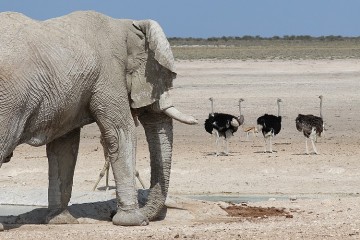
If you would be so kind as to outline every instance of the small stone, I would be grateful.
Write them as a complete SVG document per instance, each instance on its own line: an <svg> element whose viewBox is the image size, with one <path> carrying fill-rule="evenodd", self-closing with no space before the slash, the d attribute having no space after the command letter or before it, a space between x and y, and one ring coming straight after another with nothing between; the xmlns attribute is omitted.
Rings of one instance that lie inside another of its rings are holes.
<svg viewBox="0 0 360 240"><path fill-rule="evenodd" d="M220 208L225 209L229 206L229 204L225 202L219 202L218 205Z"/></svg>
<svg viewBox="0 0 360 240"><path fill-rule="evenodd" d="M288 198L290 199L289 200L293 202L297 200L297 197L296 196L292 196Z"/></svg>

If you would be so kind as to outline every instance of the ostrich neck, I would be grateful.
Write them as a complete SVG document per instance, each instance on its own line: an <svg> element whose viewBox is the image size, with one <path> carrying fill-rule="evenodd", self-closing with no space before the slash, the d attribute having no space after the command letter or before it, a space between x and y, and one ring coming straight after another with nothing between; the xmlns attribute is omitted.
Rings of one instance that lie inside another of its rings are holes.
<svg viewBox="0 0 360 240"><path fill-rule="evenodd" d="M241 108L241 102L239 102L239 111L240 117L242 115Z"/></svg>
<svg viewBox="0 0 360 240"><path fill-rule="evenodd" d="M280 102L278 102L278 116L281 116L281 113Z"/></svg>
<svg viewBox="0 0 360 240"><path fill-rule="evenodd" d="M320 99L320 118L323 119L322 108L323 103L322 105L322 99Z"/></svg>
<svg viewBox="0 0 360 240"><path fill-rule="evenodd" d="M214 104L212 99L211 101L211 110L212 116L214 113Z"/></svg>

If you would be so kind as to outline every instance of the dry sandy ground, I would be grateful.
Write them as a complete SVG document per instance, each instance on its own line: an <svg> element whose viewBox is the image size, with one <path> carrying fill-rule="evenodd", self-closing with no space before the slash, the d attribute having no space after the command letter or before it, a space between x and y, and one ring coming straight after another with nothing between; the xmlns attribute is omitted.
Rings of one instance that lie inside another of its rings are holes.
<svg viewBox="0 0 360 240"><path fill-rule="evenodd" d="M196 117L200 124L194 127L175 123L173 163L170 188L169 212L165 220L151 223L145 227L114 227L107 216L113 205L113 189L106 191L101 187L95 192L90 191L104 162L96 124L83 127L78 164L75 173L72 210L79 218L81 224L56 226L34 224L42 208L20 215L25 224L5 224L5 231L0 233L0 239L169 239L173 238L220 239L360 239L360 160L359 120L360 116L360 60L253 61L181 61L177 62L178 74L173 92L174 102L179 109ZM47 177L47 164L44 147L36 148L25 145L17 147L11 162L3 165L0 176L0 204L34 204L40 206L46 205ZM263 139L261 135L247 139L241 128L230 141L230 156L215 156L214 138L203 130L203 123L210 110L209 97L215 97L215 111L238 114L237 102L240 97L246 100L242 103L246 126L254 125L257 117L265 113L277 113L276 98L282 98L283 129L274 139L274 153L263 153ZM189 200L192 195L243 197L249 206L285 208L293 217L231 218L221 208L227 203L195 200ZM304 155L305 148L304 137L296 130L294 120L298 113L319 114L319 94L324 95L324 114L327 131L317 144L320 155ZM143 130L138 127L138 154L137 167L142 177L148 182L149 175L148 156ZM20 220L1 212L0 221L10 223ZM104 187L104 180L99 184ZM115 185L111 177L111 185Z"/></svg>

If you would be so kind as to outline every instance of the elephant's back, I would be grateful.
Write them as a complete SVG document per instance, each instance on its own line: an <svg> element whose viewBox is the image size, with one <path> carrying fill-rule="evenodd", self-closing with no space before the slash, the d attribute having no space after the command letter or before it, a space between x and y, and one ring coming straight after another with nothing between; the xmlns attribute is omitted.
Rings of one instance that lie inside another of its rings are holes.
<svg viewBox="0 0 360 240"><path fill-rule="evenodd" d="M20 13L12 12L4 12L0 14L0 59L0 75L1 85L3 85L5 80L9 80L15 77L13 73L21 71L24 67L30 65L26 57L31 55L29 53L28 43L32 41L32 33L28 34L31 29L37 29L39 24L38 22Z"/></svg>
<svg viewBox="0 0 360 240"><path fill-rule="evenodd" d="M0 68L4 68L6 65L10 65L15 68L20 67L19 63L24 61L31 53L31 46L29 49L29 45L35 46L38 39L44 38L43 33L41 21L37 21L30 18L20 13L14 12L4 12L0 14L0 57Z"/></svg>
<svg viewBox="0 0 360 240"><path fill-rule="evenodd" d="M4 93L5 91L10 92L14 89L17 89L17 93L24 102L28 96L28 92L34 93L40 96L35 100L44 99L45 92L52 92L54 88L59 91L59 96L52 97L57 101L62 101L62 98L67 97L63 92L76 95L75 90L67 90L79 88L79 86L88 87L95 83L101 67L98 63L98 56L82 38L72 35L64 30L56 27L56 25L50 26L43 21L39 21L33 20L19 13L9 13L0 13L0 91ZM3 103L0 97L0 106Z"/></svg>
<svg viewBox="0 0 360 240"><path fill-rule="evenodd" d="M92 11L78 11L59 17L46 20L42 23L50 29L56 29L78 37L85 38L88 42L92 39L98 39L94 34L95 33L100 36L103 36L104 32L108 31L108 26L111 18L103 14ZM93 34L91 36L83 37L86 32Z"/></svg>
<svg viewBox="0 0 360 240"><path fill-rule="evenodd" d="M28 36L28 29L35 29L39 27L39 22L32 19L20 13L14 12L4 12L0 14L0 23L1 21L0 28L0 53L4 54L4 52L10 52L15 53L19 50L23 50L20 48L26 44L28 38L31 38L32 35Z"/></svg>
<svg viewBox="0 0 360 240"><path fill-rule="evenodd" d="M126 19L115 19L100 13L93 11L78 11L56 18L49 19L43 22L43 24L50 29L57 29L58 31L62 31L66 34L69 34L77 38L81 38L88 45L100 55L104 55L109 56L108 50L114 50L125 42L129 25L132 25L132 20Z"/></svg>
<svg viewBox="0 0 360 240"><path fill-rule="evenodd" d="M75 25L79 23L85 23L89 25L95 25L99 22L105 22L114 19L108 16L98 12L92 11L74 11L74 12L58 17L45 20L44 23L51 24L58 22L70 22L74 24L72 25Z"/></svg>
<svg viewBox="0 0 360 240"><path fill-rule="evenodd" d="M81 37L72 34L65 29L55 24L55 22L64 22L60 19L67 17L61 17L53 19L54 23L50 24L46 21L40 21L34 20L20 13L12 12L0 13L0 73L19 71L23 70L25 73L33 69L37 69L45 64L48 65L58 66L59 70L61 65L73 65L75 61L87 62L87 65L95 65L97 60L96 54L88 44Z"/></svg>
<svg viewBox="0 0 360 240"><path fill-rule="evenodd" d="M0 29L5 30L9 27L16 28L24 26L24 24L33 24L37 22L37 21L32 19L21 13L15 12L0 12L0 20L1 22Z"/></svg>

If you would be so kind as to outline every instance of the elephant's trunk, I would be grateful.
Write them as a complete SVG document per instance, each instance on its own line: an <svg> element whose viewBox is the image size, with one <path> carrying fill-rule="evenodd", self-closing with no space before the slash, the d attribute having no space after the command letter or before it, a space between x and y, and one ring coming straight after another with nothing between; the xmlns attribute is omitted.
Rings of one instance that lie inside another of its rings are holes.
<svg viewBox="0 0 360 240"><path fill-rule="evenodd" d="M150 190L146 204L141 210L144 215L150 220L155 220L160 218L166 211L165 202L168 191L171 165L173 138L173 127L171 118L162 113L150 112L145 112L139 115L139 119L143 126L144 127L150 153L151 175L151 181Z"/></svg>

